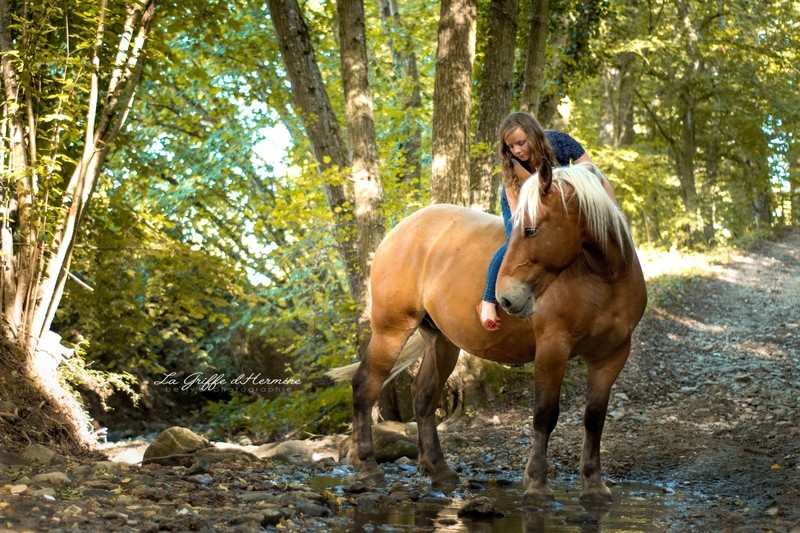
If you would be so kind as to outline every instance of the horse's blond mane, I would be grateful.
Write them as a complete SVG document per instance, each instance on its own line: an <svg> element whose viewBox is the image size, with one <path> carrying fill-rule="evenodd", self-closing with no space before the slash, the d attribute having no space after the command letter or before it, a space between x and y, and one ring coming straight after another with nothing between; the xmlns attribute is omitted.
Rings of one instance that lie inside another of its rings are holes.
<svg viewBox="0 0 800 533"><path fill-rule="evenodd" d="M571 186L577 196L581 216L603 252L607 252L609 236L610 234L625 256L626 244L632 246L632 242L626 221L604 189L601 179L605 179L595 165L588 163L580 163L575 165L553 168L552 187L559 191L565 210L567 202L564 184ZM535 228L540 202L539 174L533 174L523 185L520 191L519 203L513 217L515 227L521 226L526 215Z"/></svg>

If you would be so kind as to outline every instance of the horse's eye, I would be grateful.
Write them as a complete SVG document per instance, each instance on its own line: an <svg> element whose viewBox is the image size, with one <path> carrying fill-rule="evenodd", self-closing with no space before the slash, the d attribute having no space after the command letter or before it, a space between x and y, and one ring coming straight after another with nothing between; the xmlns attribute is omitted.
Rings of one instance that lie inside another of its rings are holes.
<svg viewBox="0 0 800 533"><path fill-rule="evenodd" d="M523 231L524 237L527 238L531 238L535 236L537 234L538 228L530 227L525 227Z"/></svg>

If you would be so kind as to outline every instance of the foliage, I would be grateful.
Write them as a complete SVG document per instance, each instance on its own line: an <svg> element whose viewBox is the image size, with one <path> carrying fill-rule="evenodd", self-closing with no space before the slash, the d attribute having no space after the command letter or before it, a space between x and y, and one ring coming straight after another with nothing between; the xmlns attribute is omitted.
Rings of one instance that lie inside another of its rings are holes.
<svg viewBox="0 0 800 533"><path fill-rule="evenodd" d="M769 162L776 157L774 139L780 135L785 152L795 141L796 108L786 105L789 100L797 100L792 88L799 73L789 65L796 55L798 32L775 31L775 19L783 29L797 26L800 15L796 3L783 2L754 10L748 1L719 4L683 0L673 3L654 3L635 7L629 2L611 3L615 14L603 24L601 56L608 72L617 69L617 54L631 54L637 58L631 75L636 88L634 115L636 135L632 145L619 148L596 149L597 134L603 125L601 111L607 96L598 77L576 89L571 100L580 103L572 109L571 122L586 141L591 153L600 152L599 160L621 190L626 212L630 213L641 240L666 246L685 241L685 227L694 222L706 228L705 244L730 242L769 225L770 207L779 191L787 188L791 177ZM695 188L700 198L696 220L687 219L686 188ZM693 170L692 176L681 176L688 163Z"/></svg>
<svg viewBox="0 0 800 533"><path fill-rule="evenodd" d="M93 367L141 375L208 369L296 374L306 381L355 358L355 313L321 182L342 180L343 168L321 177L291 100L291 91L265 6L237 1L165 4L134 109L117 139L83 226L70 271L94 289L92 293L70 280L56 326L75 341L84 341ZM735 241L766 229L756 223L754 203L791 183L800 183L796 169L797 103L798 4L785 0L764 5L746 0L725 3L680 2L592 2L590 10L568 0L553 3L546 94L557 93L572 103L567 126L611 179L639 243L656 247L682 247L688 222L678 157L686 135L681 107L691 100L695 123L694 181L700 200L698 220L715 231L713 244ZM413 0L400 4L401 25L381 22L376 1L366 4L369 64L387 228L428 202L433 87L436 62L438 3ZM326 411L326 419L305 429L313 433L340 428L347 413L344 388L292 391L272 400L239 394L208 409L220 434L243 431L265 438L283 434ZM63 104L40 127L66 149L39 164L58 167L52 178L61 184L79 154L78 106L88 89L65 76L41 79L44 101ZM607 98L601 80L622 53L635 55L634 141L625 146L604 146L598 140ZM344 118L334 3L310 1L302 5L329 97L340 119ZM411 81L397 65L396 50L414 50L419 72L420 107L408 107ZM415 163L405 149L413 128L421 127L421 181L404 180ZM524 61L528 8L520 8L518 74ZM44 38L39 53L25 56L44 65L58 47ZM74 27L90 27L93 11L87 6ZM777 174L771 157L786 162L785 176ZM481 25L492 2L481 0ZM581 50L559 47L560 42L580 42ZM680 282L665 277L666 295ZM485 43L480 35L476 74ZM53 69L73 73L77 64ZM63 28L59 14L49 25Z"/></svg>
<svg viewBox="0 0 800 533"><path fill-rule="evenodd" d="M135 405L141 397L133 388L136 384L136 377L126 372L118 373L99 370L92 368L86 360L86 354L80 346L58 367L59 377L64 384L70 385L70 389L79 388L89 391L97 396L103 409L108 410L106 402L115 392L121 392L128 396Z"/></svg>
<svg viewBox="0 0 800 533"><path fill-rule="evenodd" d="M291 431L294 437L331 434L341 432L350 420L351 413L349 407L351 400L349 386L339 385L332 387L315 390L304 390L287 391L274 399L256 398L240 393L234 394L230 401L210 403L206 409L213 436L218 437L230 437L236 435L245 434L256 440L274 440L285 436Z"/></svg>

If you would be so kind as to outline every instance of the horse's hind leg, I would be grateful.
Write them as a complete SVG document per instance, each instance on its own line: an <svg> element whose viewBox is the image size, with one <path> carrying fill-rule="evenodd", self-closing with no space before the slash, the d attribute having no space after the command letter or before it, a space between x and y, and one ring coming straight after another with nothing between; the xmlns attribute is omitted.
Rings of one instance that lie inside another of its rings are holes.
<svg viewBox="0 0 800 533"><path fill-rule="evenodd" d="M587 400L584 416L585 437L582 452L580 469L582 484L581 500L611 500L611 492L602 480L600 456L600 445L611 389L627 359L631 342L627 342L611 357L601 362L587 362L588 371Z"/></svg>
<svg viewBox="0 0 800 533"><path fill-rule="evenodd" d="M383 477L383 473L376 460L374 454L372 435L372 409L388 376L401 350L414 330L391 330L387 333L374 332L359 366L352 380L354 414L352 436L353 445L348 455L348 463L359 471L358 479L379 479Z"/></svg>
<svg viewBox="0 0 800 533"><path fill-rule="evenodd" d="M418 425L419 447L419 463L421 471L429 476L434 484L444 484L458 481L458 476L447 464L443 455L436 425L435 415L445 383L456 365L460 351L441 334L428 331L422 333L426 343L425 355L412 386L415 417Z"/></svg>

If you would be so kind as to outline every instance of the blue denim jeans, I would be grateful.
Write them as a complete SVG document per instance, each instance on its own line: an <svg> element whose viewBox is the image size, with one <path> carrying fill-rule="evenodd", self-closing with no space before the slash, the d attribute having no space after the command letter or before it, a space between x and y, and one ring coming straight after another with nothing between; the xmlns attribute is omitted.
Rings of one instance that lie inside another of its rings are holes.
<svg viewBox="0 0 800 533"><path fill-rule="evenodd" d="M489 265L483 300L489 302L496 304L495 287L500 267L507 249L508 244L512 231L512 217L505 189L503 188L501 194L501 212L506 232L506 241L495 253Z"/></svg>

